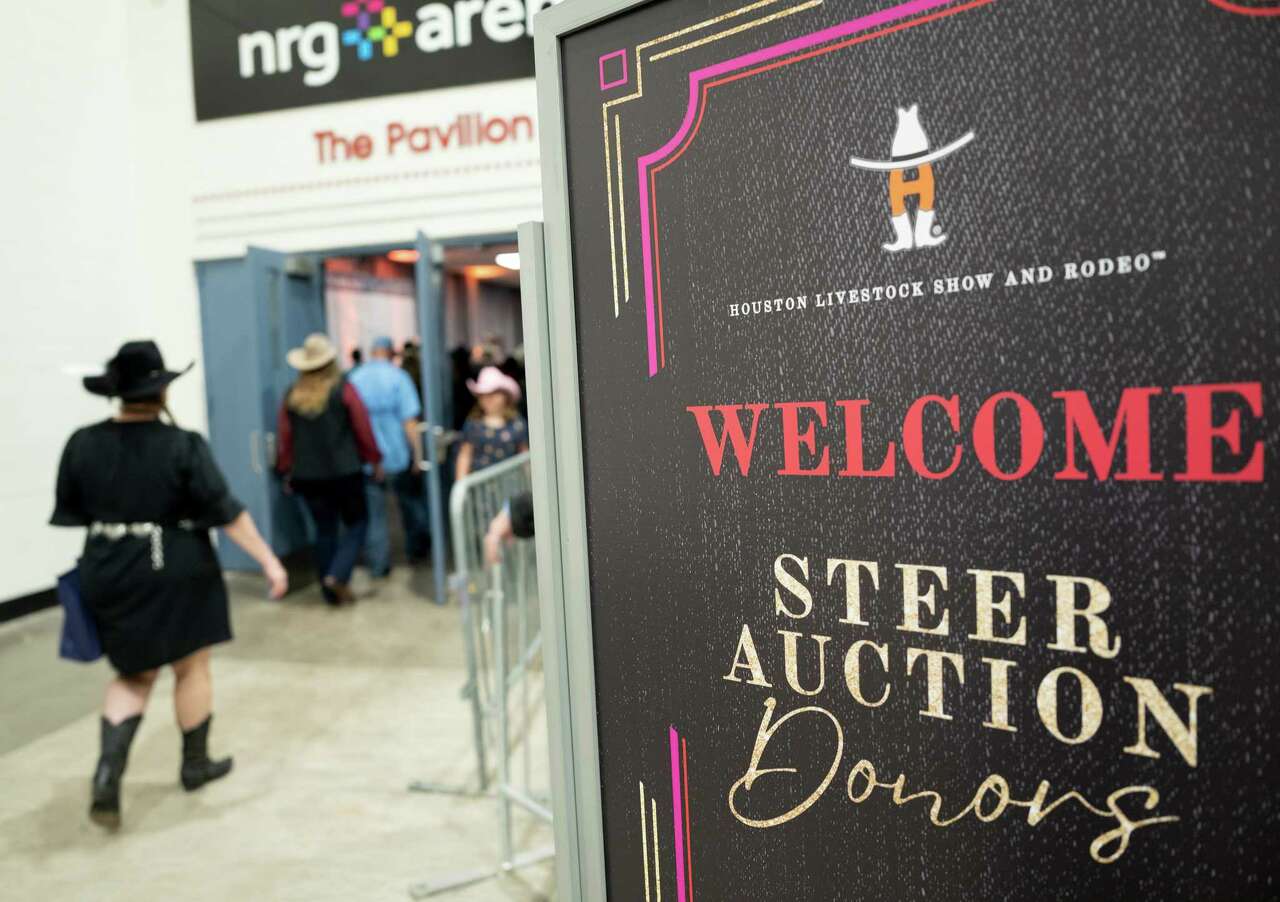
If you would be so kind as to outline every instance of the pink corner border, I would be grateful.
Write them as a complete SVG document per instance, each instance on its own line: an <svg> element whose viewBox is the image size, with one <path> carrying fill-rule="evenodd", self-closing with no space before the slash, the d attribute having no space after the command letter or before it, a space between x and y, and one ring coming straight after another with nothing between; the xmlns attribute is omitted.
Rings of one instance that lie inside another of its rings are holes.
<svg viewBox="0 0 1280 902"><path fill-rule="evenodd" d="M1229 0L1207 0L1213 5L1225 11L1239 15L1253 17L1265 17L1280 16L1280 5L1262 6L1249 6ZM1275 0L1270 1L1275 4Z"/></svg>
<svg viewBox="0 0 1280 902"><path fill-rule="evenodd" d="M598 61L599 79L599 86L602 91L627 84L629 80L627 50L623 48L600 56ZM617 57L622 57L622 78L612 81L606 81L605 70L605 62Z"/></svg>
<svg viewBox="0 0 1280 902"><path fill-rule="evenodd" d="M655 314L655 295L652 240L650 217L649 170L674 152L689 134L697 118L702 84L712 78L812 47L955 2L955 0L911 0L893 7L690 72L688 79L688 102L684 118L677 132L660 148L637 159L641 219L643 268L645 292L649 376L655 376L659 369Z"/></svg>
<svg viewBox="0 0 1280 902"><path fill-rule="evenodd" d="M675 851L677 886L677 902L686 902L685 844L683 811L681 794L682 776L680 748L680 736L672 724L669 728L669 741L671 768L672 809L675 843Z"/></svg>

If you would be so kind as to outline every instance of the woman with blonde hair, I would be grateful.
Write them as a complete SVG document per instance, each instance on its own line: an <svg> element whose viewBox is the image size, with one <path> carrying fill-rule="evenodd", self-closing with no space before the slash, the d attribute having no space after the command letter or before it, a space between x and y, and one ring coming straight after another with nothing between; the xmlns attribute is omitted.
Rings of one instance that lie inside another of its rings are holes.
<svg viewBox="0 0 1280 902"><path fill-rule="evenodd" d="M117 416L77 430L67 442L59 468L52 525L88 527L79 567L81 595L96 627L102 648L117 674L107 686L101 722L101 754L92 780L90 819L111 829L120 826L120 788L129 750L160 668L170 665L175 673L174 706L183 741L180 782L190 792L231 772L232 759L213 760L207 755L212 703L210 646L232 639L226 587L208 532L218 526L260 564L275 599L287 591L287 574L241 504L232 497L203 437L174 426L166 406L167 385L187 371L168 371L154 341L136 341L123 344L102 375L84 378L84 386L92 393L121 399Z"/></svg>
<svg viewBox="0 0 1280 902"><path fill-rule="evenodd" d="M279 449L276 468L286 482L286 490L300 493L316 525L315 561L325 600L334 606L355 601L348 583L364 541L368 522L362 465L372 464L374 480L382 481L381 455L377 447L366 408L336 364L337 352L325 334L315 333L286 355L289 365L300 372L298 378L286 394L278 415Z"/></svg>

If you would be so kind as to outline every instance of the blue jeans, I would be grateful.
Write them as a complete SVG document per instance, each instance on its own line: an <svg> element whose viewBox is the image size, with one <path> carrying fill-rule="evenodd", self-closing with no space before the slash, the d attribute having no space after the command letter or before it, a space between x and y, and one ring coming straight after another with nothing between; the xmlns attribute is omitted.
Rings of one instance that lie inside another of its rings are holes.
<svg viewBox="0 0 1280 902"><path fill-rule="evenodd" d="M349 583L359 552L365 541L368 519L362 473L349 477L321 480L295 480L295 489L303 497L316 527L315 555L316 569L321 580L330 577L344 585Z"/></svg>
<svg viewBox="0 0 1280 902"><path fill-rule="evenodd" d="M428 520L425 503L420 492L410 482L417 475L403 472L387 475L382 483L370 479L365 482L365 490L369 519L365 549L365 559L374 576L385 576L391 570L391 549L387 505L387 498L391 491L395 493L405 532L408 555L413 558L425 555L430 544Z"/></svg>

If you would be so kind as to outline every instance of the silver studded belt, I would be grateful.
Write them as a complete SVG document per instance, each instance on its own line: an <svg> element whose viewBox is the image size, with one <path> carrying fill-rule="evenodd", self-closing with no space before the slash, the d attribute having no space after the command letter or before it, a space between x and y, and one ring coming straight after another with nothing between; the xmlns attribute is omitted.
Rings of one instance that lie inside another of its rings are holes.
<svg viewBox="0 0 1280 902"><path fill-rule="evenodd" d="M154 522L126 523L107 523L94 521L89 527L89 537L102 537L114 542L127 537L150 538L152 569L158 571L164 568L163 534L165 527ZM188 519L179 522L178 527L189 530L194 528L194 523Z"/></svg>

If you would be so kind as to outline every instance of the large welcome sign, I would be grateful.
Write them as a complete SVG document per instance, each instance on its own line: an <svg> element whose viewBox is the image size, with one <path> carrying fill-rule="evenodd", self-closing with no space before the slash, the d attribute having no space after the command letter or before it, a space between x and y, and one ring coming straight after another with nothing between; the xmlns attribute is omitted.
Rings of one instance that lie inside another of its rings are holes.
<svg viewBox="0 0 1280 902"><path fill-rule="evenodd" d="M607 895L615 900L1046 899L1253 899L1275 894L1280 682L1280 528L1275 455L1280 433L1280 3L1215 0L806 0L658 0L573 22L569 5L554 12L555 84L542 84L562 128L564 209L550 208L549 257L568 261L552 303L571 304L580 415L586 552Z"/></svg>

